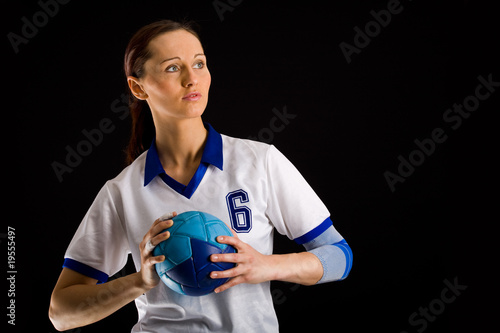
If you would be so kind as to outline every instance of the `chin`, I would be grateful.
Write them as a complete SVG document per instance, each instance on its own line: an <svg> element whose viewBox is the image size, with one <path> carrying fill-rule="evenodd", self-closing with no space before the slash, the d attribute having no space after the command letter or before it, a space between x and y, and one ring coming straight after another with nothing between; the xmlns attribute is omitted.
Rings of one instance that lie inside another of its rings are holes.
<svg viewBox="0 0 500 333"><path fill-rule="evenodd" d="M206 103L202 105L194 105L190 106L184 110L183 111L182 113L187 117L185 118L194 118L202 116L202 115L204 112L206 107Z"/></svg>
<svg viewBox="0 0 500 333"><path fill-rule="evenodd" d="M198 118L203 115L207 104L205 103L194 103L191 105L183 105L175 107L165 108L167 107L152 113L155 113L158 120L163 119L165 122L168 119L189 119ZM155 118L154 114L152 118Z"/></svg>

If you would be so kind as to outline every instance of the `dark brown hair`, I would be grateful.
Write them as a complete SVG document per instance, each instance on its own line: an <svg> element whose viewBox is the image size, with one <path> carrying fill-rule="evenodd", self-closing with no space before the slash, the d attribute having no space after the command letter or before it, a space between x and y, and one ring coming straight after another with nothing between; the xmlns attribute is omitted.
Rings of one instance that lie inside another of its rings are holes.
<svg viewBox="0 0 500 333"><path fill-rule="evenodd" d="M144 64L152 55L148 47L151 40L164 33L179 30L186 30L192 34L200 40L198 33L195 30L193 22L178 22L170 20L162 20L147 25L138 30L130 40L125 52L124 63L125 75L140 78L144 76ZM151 126L152 122L152 117L146 102L138 99L129 91L129 105L132 122L131 129L131 134L128 145L126 149L126 160L127 164L132 163L144 150L144 130L146 125Z"/></svg>

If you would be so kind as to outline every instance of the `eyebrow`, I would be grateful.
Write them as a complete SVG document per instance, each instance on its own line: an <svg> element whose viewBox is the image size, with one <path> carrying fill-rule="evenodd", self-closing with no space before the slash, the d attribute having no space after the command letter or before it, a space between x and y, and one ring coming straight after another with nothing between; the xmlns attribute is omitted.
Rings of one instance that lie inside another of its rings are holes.
<svg viewBox="0 0 500 333"><path fill-rule="evenodd" d="M170 61L175 59L179 59L180 61L180 57L171 57L173 58L169 58L165 59L159 63L161 64L165 62ZM201 53L197 53L199 54L195 54L195 57L194 55L193 59L199 56L205 56L205 54Z"/></svg>

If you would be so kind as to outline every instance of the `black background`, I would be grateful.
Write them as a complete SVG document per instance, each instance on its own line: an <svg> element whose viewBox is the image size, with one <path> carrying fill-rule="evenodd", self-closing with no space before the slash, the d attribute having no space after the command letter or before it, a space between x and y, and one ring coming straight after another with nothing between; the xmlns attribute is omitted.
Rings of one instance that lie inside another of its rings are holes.
<svg viewBox="0 0 500 333"><path fill-rule="evenodd" d="M34 329L38 332L56 332L47 317L50 295L61 269L64 252L82 218L104 182L118 174L125 167L123 150L128 138L130 117L121 118L124 104L118 101L127 88L122 68L124 49L130 37L139 27L159 19L190 19L198 21L212 79L209 102L204 118L220 132L235 137L257 136L274 118L273 107L297 116L279 132L273 134L272 141L297 167L330 209L334 223L354 251L354 266L346 281L308 287L273 282L273 292L282 332L315 327L334 332L458 332L483 331L495 327L496 279L497 182L496 141L499 91L493 93L454 131L442 118L446 110L475 92L479 75L499 82L498 17L490 7L475 1L401 1L402 10L347 62L338 44L345 42L353 45L356 26L363 30L374 12L387 8L388 1L218 1L234 4L219 16L212 1L72 1L63 5L38 28L38 32L15 52L7 37L10 31L21 36L24 16L33 23L33 15L42 9L36 1L12 2L4 6L3 119L5 211L9 217L2 222L2 269L7 272L7 225L16 228L16 326L8 329ZM442 128L448 137L401 183L397 183L393 193L384 178L384 171L398 172L399 154L406 158L418 148L413 141L428 139L435 128ZM65 164L66 146L74 148L86 138L81 131L95 129L107 117L114 127L71 172L58 179L51 164L55 161ZM72 332L129 331L138 317L133 302L105 320ZM453 302L440 309L439 300L446 280L467 286ZM442 311L426 324L411 325L408 317L432 304ZM276 238L276 252L301 251L299 247L281 236ZM8 287L4 279L2 322L7 322ZM133 273L130 264L120 274Z"/></svg>

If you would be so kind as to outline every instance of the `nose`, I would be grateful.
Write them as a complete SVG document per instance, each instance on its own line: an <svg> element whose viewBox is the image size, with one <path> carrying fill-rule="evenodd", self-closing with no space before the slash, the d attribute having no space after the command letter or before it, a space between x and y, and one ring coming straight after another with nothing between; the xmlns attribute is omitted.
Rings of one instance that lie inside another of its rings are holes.
<svg viewBox="0 0 500 333"><path fill-rule="evenodd" d="M185 76L184 74L182 85L187 88L194 86L196 86L198 82L198 78L197 78L196 74L192 68L188 68L185 72Z"/></svg>

